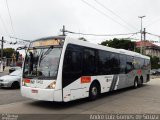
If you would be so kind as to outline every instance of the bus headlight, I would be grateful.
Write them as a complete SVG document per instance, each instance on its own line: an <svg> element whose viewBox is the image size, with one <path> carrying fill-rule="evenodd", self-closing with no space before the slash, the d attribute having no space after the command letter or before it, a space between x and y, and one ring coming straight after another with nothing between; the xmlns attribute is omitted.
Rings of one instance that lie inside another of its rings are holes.
<svg viewBox="0 0 160 120"><path fill-rule="evenodd" d="M29 84L31 80L29 79L22 79L22 86L27 86L27 84Z"/></svg>
<svg viewBox="0 0 160 120"><path fill-rule="evenodd" d="M50 84L49 85L47 88L51 89L55 89L56 85L56 81L54 81Z"/></svg>

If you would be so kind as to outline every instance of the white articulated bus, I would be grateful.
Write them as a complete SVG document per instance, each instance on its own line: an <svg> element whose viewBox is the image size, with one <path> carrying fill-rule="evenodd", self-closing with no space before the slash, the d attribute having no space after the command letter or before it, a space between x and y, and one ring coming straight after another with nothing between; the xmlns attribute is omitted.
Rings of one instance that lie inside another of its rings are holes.
<svg viewBox="0 0 160 120"><path fill-rule="evenodd" d="M53 101L66 102L74 100L88 97L92 100L96 99L99 94L102 93L111 91L132 86L137 87L150 80L150 58L141 54L121 49L116 49L109 47L94 44L76 39L60 36L51 37L39 39L32 42L31 43L26 53L25 61L23 67L23 75L21 85L21 94L26 97L39 100L49 101Z"/></svg>

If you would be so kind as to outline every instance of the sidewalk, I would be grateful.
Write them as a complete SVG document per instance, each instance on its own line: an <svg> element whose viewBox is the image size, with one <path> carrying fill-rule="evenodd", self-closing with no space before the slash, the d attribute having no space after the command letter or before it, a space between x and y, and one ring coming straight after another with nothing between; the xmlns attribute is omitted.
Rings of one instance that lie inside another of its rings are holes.
<svg viewBox="0 0 160 120"><path fill-rule="evenodd" d="M6 75L10 73L9 72L10 66L6 66L4 71L2 72L0 72L0 76Z"/></svg>

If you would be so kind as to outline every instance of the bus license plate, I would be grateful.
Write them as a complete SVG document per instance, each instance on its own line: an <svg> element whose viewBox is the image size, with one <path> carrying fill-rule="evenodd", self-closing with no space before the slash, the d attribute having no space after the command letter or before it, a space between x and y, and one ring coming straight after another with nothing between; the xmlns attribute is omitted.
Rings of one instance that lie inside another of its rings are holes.
<svg viewBox="0 0 160 120"><path fill-rule="evenodd" d="M32 93L38 93L38 90L32 89Z"/></svg>

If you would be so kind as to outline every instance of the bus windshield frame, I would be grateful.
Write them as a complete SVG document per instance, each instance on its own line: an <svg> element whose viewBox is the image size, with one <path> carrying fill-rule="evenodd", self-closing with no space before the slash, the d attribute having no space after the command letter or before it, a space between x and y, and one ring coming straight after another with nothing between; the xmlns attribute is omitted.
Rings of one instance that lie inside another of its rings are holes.
<svg viewBox="0 0 160 120"><path fill-rule="evenodd" d="M50 80L56 80L58 72L59 65L61 53L62 51L62 46L55 46L51 45L53 46L43 46L33 47L29 47L26 53L24 64L23 73L23 78L37 79Z"/></svg>

